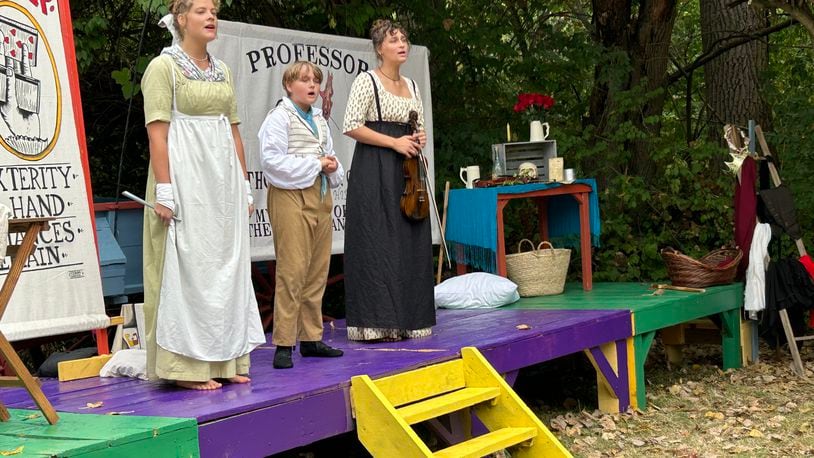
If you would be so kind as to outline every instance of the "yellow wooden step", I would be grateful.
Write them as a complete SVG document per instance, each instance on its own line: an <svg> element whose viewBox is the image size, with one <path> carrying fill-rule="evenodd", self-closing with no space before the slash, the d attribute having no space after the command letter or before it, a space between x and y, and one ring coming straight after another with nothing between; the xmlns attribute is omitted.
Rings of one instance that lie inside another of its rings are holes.
<svg viewBox="0 0 814 458"><path fill-rule="evenodd" d="M500 394L500 389L496 387L491 388L464 388L450 393L435 397L399 408L397 411L404 419L409 424L414 424L450 413L475 405L479 403L497 398Z"/></svg>
<svg viewBox="0 0 814 458"><path fill-rule="evenodd" d="M466 386L462 359L453 360L374 380L375 384L393 406L398 407L435 396L460 389Z"/></svg>
<svg viewBox="0 0 814 458"><path fill-rule="evenodd" d="M537 428L527 427L519 428L502 428L466 441L452 446L437 452L433 456L437 458L478 458L486 455L524 442L537 436Z"/></svg>

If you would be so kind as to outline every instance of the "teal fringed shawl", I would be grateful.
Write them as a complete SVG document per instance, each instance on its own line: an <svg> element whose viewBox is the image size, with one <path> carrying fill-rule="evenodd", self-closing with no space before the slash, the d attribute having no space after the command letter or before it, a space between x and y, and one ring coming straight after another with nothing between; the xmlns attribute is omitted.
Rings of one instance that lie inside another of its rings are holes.
<svg viewBox="0 0 814 458"><path fill-rule="evenodd" d="M456 189L449 192L448 216L445 234L454 260L488 272L496 272L497 226L496 218L498 194L530 192L560 186L559 183L534 183L530 184L471 189ZM577 201L570 195L548 197L548 214L549 234L556 247L579 247L579 207ZM590 226L592 245L599 246L600 226L599 206L595 179L578 179L574 182L590 185L593 191L589 194Z"/></svg>

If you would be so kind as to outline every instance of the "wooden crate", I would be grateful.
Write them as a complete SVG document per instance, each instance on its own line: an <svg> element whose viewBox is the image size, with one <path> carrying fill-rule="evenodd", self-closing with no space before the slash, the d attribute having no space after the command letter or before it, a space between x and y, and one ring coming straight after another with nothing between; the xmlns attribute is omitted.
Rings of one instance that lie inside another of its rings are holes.
<svg viewBox="0 0 814 458"><path fill-rule="evenodd" d="M548 172L548 160L557 157L557 149L555 140L548 140L539 142L520 142L496 144L497 152L500 155L501 161L504 165L504 175L509 176L517 175L520 164L527 162L532 162L537 166L538 178L544 181L549 181Z"/></svg>

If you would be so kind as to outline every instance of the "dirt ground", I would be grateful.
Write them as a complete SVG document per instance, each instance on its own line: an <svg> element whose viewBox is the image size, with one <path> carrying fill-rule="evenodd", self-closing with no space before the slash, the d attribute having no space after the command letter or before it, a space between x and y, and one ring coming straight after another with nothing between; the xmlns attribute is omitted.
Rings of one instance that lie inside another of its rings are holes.
<svg viewBox="0 0 814 458"><path fill-rule="evenodd" d="M668 369L664 349L657 340L650 354L646 366L648 406L645 410L612 415L603 414L595 409L595 403L587 392L562 393L562 402L558 404L549 399L536 399L528 393L529 383L542 374L532 374L517 389L524 391L527 400L568 450L577 457L643 457L667 456L676 457L761 456L814 456L814 346L810 343L800 350L809 379L798 378L791 370L791 358L786 348L777 354L765 346L761 347L759 363L741 369L724 371L720 369L720 346L699 345L684 347L685 364L679 368ZM578 378L565 383L583 383L583 387L596 387L590 370L574 374Z"/></svg>

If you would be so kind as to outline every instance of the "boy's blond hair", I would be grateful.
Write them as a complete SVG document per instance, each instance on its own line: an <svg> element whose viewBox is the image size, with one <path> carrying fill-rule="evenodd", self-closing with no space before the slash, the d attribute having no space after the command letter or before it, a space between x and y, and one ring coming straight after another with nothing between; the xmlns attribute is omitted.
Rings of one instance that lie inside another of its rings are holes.
<svg viewBox="0 0 814 458"><path fill-rule="evenodd" d="M287 86L300 78L303 71L309 69L313 72L315 79L318 84L322 83L323 74L318 66L308 61L296 61L287 68L284 73L282 79L283 87L289 97L290 93Z"/></svg>

